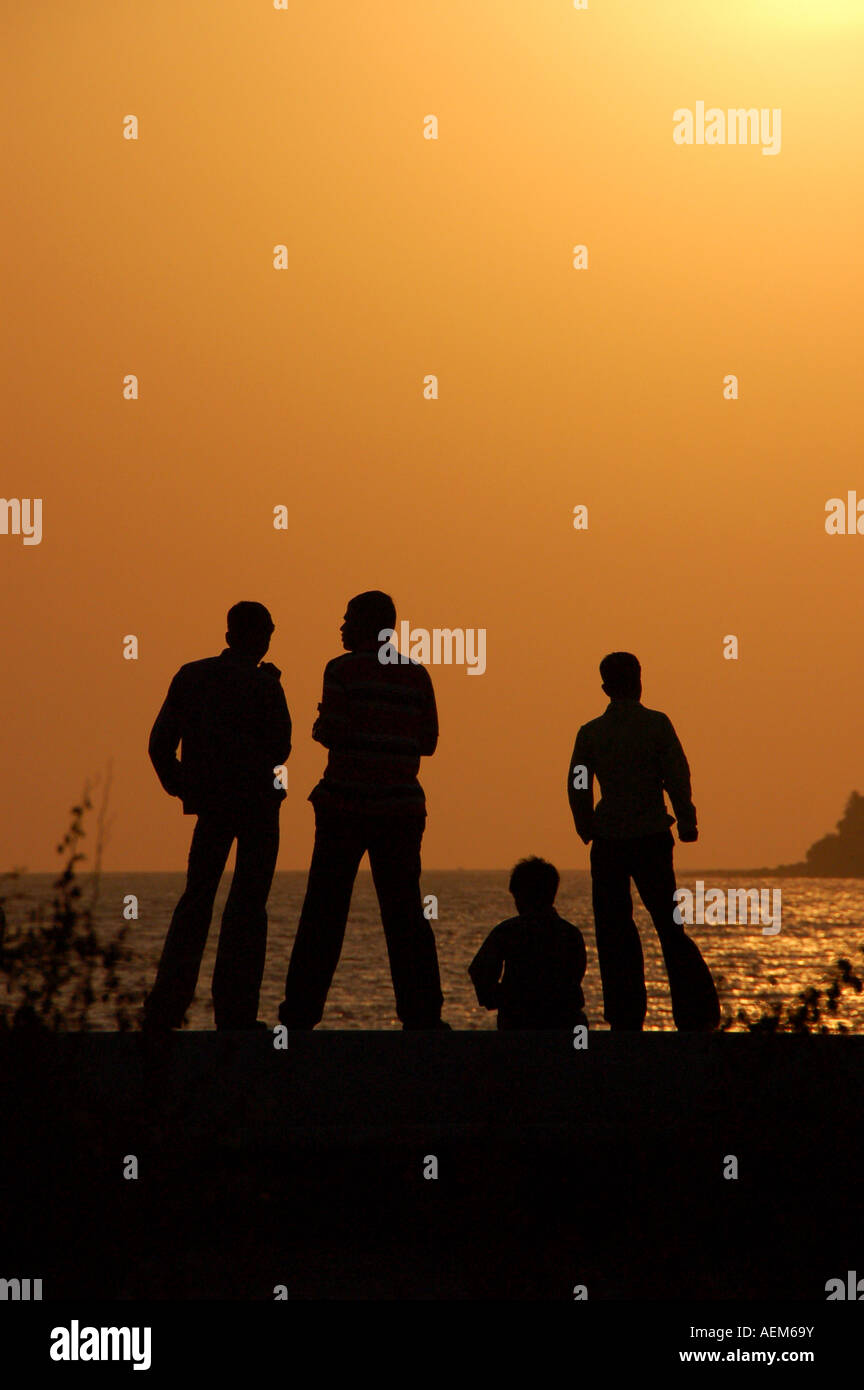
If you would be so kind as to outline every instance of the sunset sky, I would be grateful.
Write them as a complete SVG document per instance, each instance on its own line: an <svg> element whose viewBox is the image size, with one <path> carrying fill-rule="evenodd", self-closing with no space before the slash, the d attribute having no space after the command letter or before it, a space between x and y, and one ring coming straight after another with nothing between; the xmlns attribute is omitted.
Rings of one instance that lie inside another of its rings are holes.
<svg viewBox="0 0 864 1390"><path fill-rule="evenodd" d="M669 713L690 758L701 840L677 850L679 866L755 866L795 860L838 819L851 788L864 789L863 537L825 534L826 500L864 489L860 459L862 177L861 3L626 1L491 0L272 6L271 0L150 0L143 7L94 2L11 8L3 23L4 230L3 497L44 499L42 544L0 534L3 587L0 768L3 790L1 868L47 869L80 787L114 762L106 869L181 869L193 823L161 789L147 757L148 732L176 667L222 649L226 609L239 598L267 603L277 624L269 658L279 664L296 734L282 819L281 869L307 866L314 822L307 798L327 755L310 737L325 662L337 653L345 599L364 588L385 588L412 626L486 628L487 672L432 666L441 724L439 751L420 771L430 808L423 862L437 868L506 866L528 852L587 868L568 810L564 779L577 726L605 708L596 666L607 650L632 649L642 660L645 704ZM673 111L705 106L782 109L782 149L674 144ZM139 637L139 660L123 660L124 635ZM138 375L140 399L123 400L123 378ZM739 660L723 660L725 635L739 637ZM573 245L588 246L588 270L573 269ZM739 376L739 400L723 399L727 374ZM426 375L438 375L439 400L423 399ZM573 530L575 505L588 506L588 530ZM438 116L439 139L422 138L426 115ZM126 115L138 117L139 139L122 138ZM276 505L288 506L288 530L273 529ZM272 267L277 245L287 246L288 269Z"/></svg>

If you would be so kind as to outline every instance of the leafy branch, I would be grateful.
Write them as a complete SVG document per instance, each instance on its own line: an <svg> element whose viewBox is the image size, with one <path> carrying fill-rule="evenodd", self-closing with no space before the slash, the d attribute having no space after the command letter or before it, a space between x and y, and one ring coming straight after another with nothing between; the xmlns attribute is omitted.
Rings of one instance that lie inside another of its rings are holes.
<svg viewBox="0 0 864 1390"><path fill-rule="evenodd" d="M121 981L121 968L132 956L126 945L128 925L124 923L107 939L94 921L99 889L102 851L106 832L105 814L111 778L109 770L97 815L97 834L87 898L79 878L79 866L86 857L80 845L86 837L85 818L93 808L88 782L79 803L71 807L69 827L56 849L64 862L52 886L51 904L29 905L20 922L10 923L5 907L25 897L20 891L0 896L0 1032L15 1029L33 1032L81 1031L88 1028L93 1005L109 1006L118 1030L128 1031L132 1026L131 1006L138 996ZM18 870L0 877L15 884L22 877Z"/></svg>

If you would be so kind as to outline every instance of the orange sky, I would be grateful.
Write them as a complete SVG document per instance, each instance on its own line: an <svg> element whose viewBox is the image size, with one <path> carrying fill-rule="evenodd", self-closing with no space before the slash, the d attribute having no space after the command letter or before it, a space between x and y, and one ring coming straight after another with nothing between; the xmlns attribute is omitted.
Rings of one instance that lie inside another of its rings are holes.
<svg viewBox="0 0 864 1390"><path fill-rule="evenodd" d="M42 544L0 534L3 592L2 867L53 868L53 848L84 780L114 762L107 869L182 868L192 823L161 790L145 753L149 727L177 666L221 649L226 608L240 597L266 602L278 624L272 647L296 727L279 867L305 867L312 842L311 790L326 755L309 737L325 661L337 653L345 598L367 587L385 587L412 625L487 629L487 674L432 667L442 725L439 752L421 771L430 809L423 856L428 867L496 867L534 851L570 868L588 864L569 817L563 782L577 725L604 709L596 664L608 649L633 649L642 659L646 704L669 713L690 757L701 842L677 851L681 868L792 861L837 820L850 789L863 788L861 590L864 537L825 535L825 501L864 486L859 453L862 196L860 153L863 12L857 3L600 3L580 13L563 0L334 3L276 11L264 0L150 0L146 6L23 6L4 21L5 280L3 496L43 498ZM782 109L782 150L674 145L672 112L705 104ZM140 660L122 660L124 634L139 636ZM122 400L125 374L139 375L140 400ZM572 269L573 244L589 246L589 270ZM740 400L723 400L725 374L739 375ZM722 659L725 634L739 636L740 660ZM423 400L423 376L438 375L440 399ZM589 506L589 530L572 529L576 503ZM139 140L121 138L126 114L139 117ZM288 532L271 526L278 503L289 506ZM289 269L273 270L273 247L287 245ZM428 113L439 117L439 140L422 137Z"/></svg>

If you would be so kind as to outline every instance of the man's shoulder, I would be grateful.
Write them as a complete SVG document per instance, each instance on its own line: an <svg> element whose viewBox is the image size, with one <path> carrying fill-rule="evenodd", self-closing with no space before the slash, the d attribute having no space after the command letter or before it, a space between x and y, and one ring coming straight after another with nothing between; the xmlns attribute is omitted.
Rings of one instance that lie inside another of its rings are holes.
<svg viewBox="0 0 864 1390"><path fill-rule="evenodd" d="M604 713L584 723L578 730L577 737L582 738L591 737L591 735L604 727L604 722L606 719L606 710Z"/></svg>
<svg viewBox="0 0 864 1390"><path fill-rule="evenodd" d="M427 667L423 664L410 657L403 669L411 673L409 677L418 688L427 691L431 691L433 687L431 676Z"/></svg>
<svg viewBox="0 0 864 1390"><path fill-rule="evenodd" d="M346 685L352 680L352 673L356 673L358 669L356 659L357 653L345 652L327 661L324 668L323 678L324 684L333 684Z"/></svg>
<svg viewBox="0 0 864 1390"><path fill-rule="evenodd" d="M431 686L431 677L426 665L404 653L399 653L398 661L379 662L384 672L389 673L392 679L413 681L418 684Z"/></svg>
<svg viewBox="0 0 864 1390"><path fill-rule="evenodd" d="M522 919L517 915L500 922L492 928L488 935L487 940L495 939L496 941L505 940L513 935L514 931L517 931L522 923Z"/></svg>
<svg viewBox="0 0 864 1390"><path fill-rule="evenodd" d="M352 680L367 681L371 678L384 682L409 684L430 691L433 683L426 667L412 658L402 657L396 662L380 661L377 650L371 651L347 652L330 660L325 667L325 679L337 680L344 683Z"/></svg>
<svg viewBox="0 0 864 1390"><path fill-rule="evenodd" d="M561 921L555 909L542 908L534 909L529 908L524 913L516 915L500 923L495 930L499 931L503 934L517 935L534 932L539 928Z"/></svg>
<svg viewBox="0 0 864 1390"><path fill-rule="evenodd" d="M219 656L214 656L186 663L180 667L173 679L177 682L191 685L207 679L220 669L222 664Z"/></svg>
<svg viewBox="0 0 864 1390"><path fill-rule="evenodd" d="M667 731L673 727L670 718L664 712L648 708L644 706L640 705L642 716L646 723L649 723L659 730Z"/></svg>
<svg viewBox="0 0 864 1390"><path fill-rule="evenodd" d="M579 928L561 916L554 906L549 908L530 910L523 915L518 915L501 922L494 930L504 942L519 942L532 938L542 941L568 939L575 942L583 942L583 936Z"/></svg>
<svg viewBox="0 0 864 1390"><path fill-rule="evenodd" d="M566 936L574 939L583 940L583 935L579 927L574 924L560 915L557 910L553 910L552 918L557 929Z"/></svg>

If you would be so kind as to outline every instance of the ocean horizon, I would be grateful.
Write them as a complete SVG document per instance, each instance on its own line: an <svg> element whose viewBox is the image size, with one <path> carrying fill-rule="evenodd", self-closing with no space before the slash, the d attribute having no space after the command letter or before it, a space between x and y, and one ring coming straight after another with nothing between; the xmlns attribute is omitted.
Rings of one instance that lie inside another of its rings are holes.
<svg viewBox="0 0 864 1390"><path fill-rule="evenodd" d="M828 985L834 962L842 956L864 967L864 879L763 877L747 886L781 892L782 914L778 933L765 936L761 921L715 926L696 922L686 928L702 950L717 983L724 1015L745 1010L752 1019L767 1011L775 998L793 1004L801 990ZM430 919L436 936L445 1002L443 1016L455 1029L495 1029L496 1017L478 1006L466 967L492 927L515 913L507 888L509 870L425 870L422 875L422 894L436 899L437 918ZM402 1027L396 1017L383 932L370 873L361 869L356 882L343 951L320 1027L332 1029L394 1029ZM110 872L101 874L93 913L97 928L108 937L125 926L130 958L122 970L122 980L142 998L151 985L172 913L185 884L184 872ZM268 949L258 1017L274 1027L306 883L307 870L278 870L268 904ZM584 987L589 1025L604 1029L601 988L595 949L589 871L563 869L556 908L584 934L588 960ZM646 1029L670 1030L674 1027L662 955L654 928L634 891L634 913L643 943L649 1000ZM214 1028L210 988L221 913L232 879L228 871L220 885L196 994L186 1025L194 1029ZM54 874L22 874L3 888L8 918L13 925L38 905L50 904ZM833 1031L841 1022L851 1031L864 1033L864 996L846 990L836 1019L827 1019ZM702 879L706 892L748 872L689 870L678 876L678 886L693 891ZM113 1017L100 1005L93 1006L91 1027L114 1028ZM137 899L137 920L124 921L124 902L131 894ZM88 879L82 878L86 903Z"/></svg>

